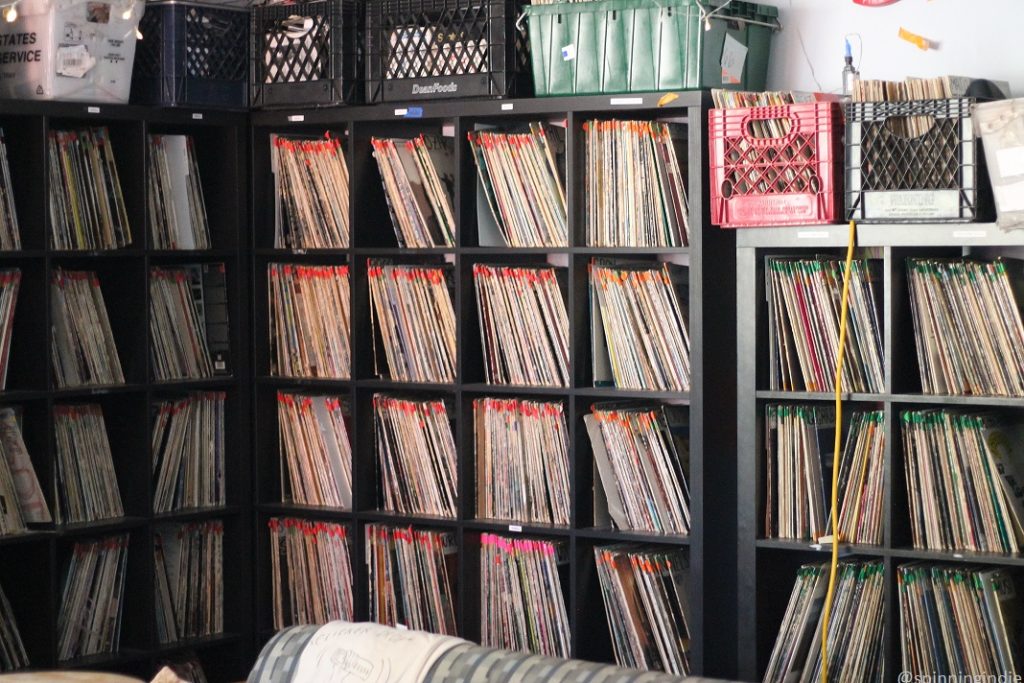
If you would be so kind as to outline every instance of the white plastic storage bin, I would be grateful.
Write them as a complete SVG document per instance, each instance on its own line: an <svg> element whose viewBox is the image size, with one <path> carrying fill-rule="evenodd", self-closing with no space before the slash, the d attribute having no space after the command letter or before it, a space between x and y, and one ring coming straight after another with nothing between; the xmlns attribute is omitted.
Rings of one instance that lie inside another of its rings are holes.
<svg viewBox="0 0 1024 683"><path fill-rule="evenodd" d="M14 22L0 21L0 98L88 101L118 103L127 102L129 97L138 23L145 9L144 0L19 0L16 5L17 18ZM8 1L0 0L0 7L10 6Z"/></svg>
<svg viewBox="0 0 1024 683"><path fill-rule="evenodd" d="M1005 229L1024 229L1024 98L1020 98L975 104L973 114L976 120L977 130L983 141L985 158L996 206L998 225Z"/></svg>

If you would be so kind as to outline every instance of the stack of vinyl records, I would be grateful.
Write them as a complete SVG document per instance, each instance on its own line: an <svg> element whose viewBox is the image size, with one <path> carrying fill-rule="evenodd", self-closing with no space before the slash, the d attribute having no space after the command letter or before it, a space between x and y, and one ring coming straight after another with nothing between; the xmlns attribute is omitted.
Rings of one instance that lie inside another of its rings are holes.
<svg viewBox="0 0 1024 683"><path fill-rule="evenodd" d="M885 579L882 562L843 561L839 563L828 629L828 680L882 681L884 653L883 639ZM821 679L821 647L824 605L829 581L829 566L804 565L799 570L764 678L764 683L782 683L788 681L815 683Z"/></svg>
<svg viewBox="0 0 1024 683"><path fill-rule="evenodd" d="M885 464L884 460L885 442L884 411L854 411L850 421L840 465L839 518L838 522L840 542L859 544L881 545L883 540L883 517ZM826 528L831 534L831 525L827 522Z"/></svg>
<svg viewBox="0 0 1024 683"><path fill-rule="evenodd" d="M456 324L446 267L396 265L371 259L368 270L371 299L371 323L375 331L375 364L378 374L384 375L382 365L377 357L377 342L382 345L389 376L394 381L449 383L454 381L456 356Z"/></svg>
<svg viewBox="0 0 1024 683"><path fill-rule="evenodd" d="M1004 452L1004 445L1019 451L1020 425L1005 425L993 415L960 413L943 410L904 411L902 415L904 458L913 543L914 547L932 550L976 551L1017 553L1024 542L1024 532L1019 483L1024 472L1019 469L1024 463L1018 453Z"/></svg>
<svg viewBox="0 0 1024 683"><path fill-rule="evenodd" d="M147 206L153 248L169 250L210 249L211 245L206 207L193 137L184 135L148 135Z"/></svg>
<svg viewBox="0 0 1024 683"><path fill-rule="evenodd" d="M332 507L349 510L352 506L352 455L349 437L349 417L347 404L337 396L307 395L278 392L277 397L281 465L282 497L283 502L324 507Z"/></svg>
<svg viewBox="0 0 1024 683"><path fill-rule="evenodd" d="M480 604L481 644L485 647L531 652L542 655L569 658L570 640L569 624L558 568L565 560L565 543L521 538L511 538L485 533L481 535L480 584Z"/></svg>
<svg viewBox="0 0 1024 683"><path fill-rule="evenodd" d="M1 586L0 588L0 673L13 671L28 667L30 663L17 625L13 611Z"/></svg>
<svg viewBox="0 0 1024 683"><path fill-rule="evenodd" d="M154 374L158 380L167 380L210 377L216 374L227 374L230 369L230 327L228 317L227 290L225 266L222 262L181 266L172 268L155 267L150 270L150 327Z"/></svg>
<svg viewBox="0 0 1024 683"><path fill-rule="evenodd" d="M907 259L910 298L922 391L932 394L1024 396L1024 328L1016 295L1021 282L1021 266L1019 262L999 259L992 261L920 259Z"/></svg>
<svg viewBox="0 0 1024 683"><path fill-rule="evenodd" d="M377 458L384 496L384 510L405 514L422 514L455 517L457 488L456 449L447 407L442 399L412 400L375 393L373 401Z"/></svg>
<svg viewBox="0 0 1024 683"><path fill-rule="evenodd" d="M688 561L681 550L662 550L652 546L622 544L594 547L595 561L617 665L634 669L663 671L678 676L689 676L690 624L688 593Z"/></svg>
<svg viewBox="0 0 1024 683"><path fill-rule="evenodd" d="M67 271L57 268L53 272L51 284L51 309L53 332L51 351L51 361L58 388L70 388L93 384L124 384L124 378L98 278L95 273L83 271Z"/></svg>
<svg viewBox="0 0 1024 683"><path fill-rule="evenodd" d="M1020 630L1022 609L1021 586L1006 569L912 563L897 568L901 641L901 670L920 679L947 677L956 680L1019 680L1024 670L1024 634Z"/></svg>
<svg viewBox="0 0 1024 683"><path fill-rule="evenodd" d="M586 244L595 247L685 247L689 240L688 210L685 179L679 164L670 124L647 121L593 120L584 123L586 171Z"/></svg>
<svg viewBox="0 0 1024 683"><path fill-rule="evenodd" d="M454 181L454 153L452 141L442 137L421 135L413 139L370 138L385 191L385 195L399 245L403 248L452 247L455 243L455 222L451 199Z"/></svg>
<svg viewBox="0 0 1024 683"><path fill-rule="evenodd" d="M333 620L351 621L353 617L352 571L346 527L339 524L288 518L270 518L269 524L275 631L295 624L323 624Z"/></svg>
<svg viewBox="0 0 1024 683"><path fill-rule="evenodd" d="M670 405L635 407L611 405L596 405L584 419L594 457L595 469L595 525L605 526L610 522L617 528L655 533L688 534L690 526L689 492L686 473L689 467L688 430L685 409Z"/></svg>
<svg viewBox="0 0 1024 683"><path fill-rule="evenodd" d="M809 259L774 257L767 260L767 278L770 291L769 308L769 336L771 389L789 391L834 391L840 329L840 307L845 267L845 261L831 257ZM873 282L880 281L875 262L854 259L851 264L846 347L844 356L843 391L882 392L884 383L881 329L878 312L882 308Z"/></svg>
<svg viewBox="0 0 1024 683"><path fill-rule="evenodd" d="M350 237L349 214L349 177L344 150L339 140L328 136L323 139L296 139L274 136L272 140L277 199L279 204L275 226L274 248L301 249L346 249L349 245Z"/></svg>
<svg viewBox="0 0 1024 683"><path fill-rule="evenodd" d="M51 228L50 240L52 248L60 250L96 250L121 248L131 244L132 237L108 128L101 127L72 131L49 131L49 197Z"/></svg>
<svg viewBox="0 0 1024 683"><path fill-rule="evenodd" d="M101 406L93 404L59 405L54 407L54 424L57 455L55 517L59 523L80 523L122 517L124 513Z"/></svg>
<svg viewBox="0 0 1024 683"><path fill-rule="evenodd" d="M595 258L590 267L591 311L591 327L593 347L593 372L595 385L613 384L620 389L675 391L688 391L690 386L690 341L687 328L688 274L684 269L677 270L664 263L659 266L646 264L617 264ZM684 292L677 292L677 287L684 287Z"/></svg>
<svg viewBox="0 0 1024 683"><path fill-rule="evenodd" d="M549 267L535 268L474 264L473 273L488 383L542 386L567 386L569 379L568 317L557 270Z"/></svg>
<svg viewBox="0 0 1024 683"><path fill-rule="evenodd" d="M5 389L9 366L9 359L14 327L14 318L21 280L21 272L18 268L0 270L0 390Z"/></svg>
<svg viewBox="0 0 1024 683"><path fill-rule="evenodd" d="M456 635L454 592L458 560L455 538L451 532L385 526L381 524L368 524L365 529L366 551L370 593L369 618L374 622L444 635Z"/></svg>
<svg viewBox="0 0 1024 683"><path fill-rule="evenodd" d="M347 266L311 266L271 263L268 268L271 362L271 374L279 376L342 379L349 379L351 371L350 329L350 289L349 270Z"/></svg>
<svg viewBox="0 0 1024 683"><path fill-rule="evenodd" d="M163 401L156 403L152 445L156 478L153 507L154 513L161 513L224 505L226 501L225 486L225 392L200 392L190 394L182 399Z"/></svg>
<svg viewBox="0 0 1024 683"><path fill-rule="evenodd" d="M128 552L129 535L123 534L93 541L84 541L75 543L65 580L58 619L58 661L64 661L80 657L117 652L119 648Z"/></svg>
<svg viewBox="0 0 1024 683"><path fill-rule="evenodd" d="M834 409L810 405L785 405L771 404L766 406L765 425L766 536L770 538L805 540L816 540L826 534L825 487L823 476L823 454L830 454L835 425Z"/></svg>
<svg viewBox="0 0 1024 683"><path fill-rule="evenodd" d="M222 633L224 620L223 601L224 588L223 537L223 523L215 520L185 525L160 525L154 531L154 553L156 593L156 617L159 642L163 644Z"/></svg>
<svg viewBox="0 0 1024 683"><path fill-rule="evenodd" d="M481 518L568 526L570 518L568 435L563 403L486 397L473 400L475 446L477 469L477 516Z"/></svg>
<svg viewBox="0 0 1024 683"><path fill-rule="evenodd" d="M0 127L0 251L21 250L20 233L14 199L11 173L9 163L4 132Z"/></svg>
<svg viewBox="0 0 1024 683"><path fill-rule="evenodd" d="M4 407L0 409L0 536L26 531L28 524L50 523L52 519L37 476L22 435L19 416L14 408Z"/></svg>
<svg viewBox="0 0 1024 683"><path fill-rule="evenodd" d="M490 215L478 210L478 217L481 246L495 246L503 241L508 247L568 247L568 228L566 194L563 185L560 159L564 148L561 131L556 137L555 131L541 123L530 123L530 132L521 134L480 131L468 133L469 144L476 162L482 192L490 209ZM487 230L495 234L490 238L486 237Z"/></svg>

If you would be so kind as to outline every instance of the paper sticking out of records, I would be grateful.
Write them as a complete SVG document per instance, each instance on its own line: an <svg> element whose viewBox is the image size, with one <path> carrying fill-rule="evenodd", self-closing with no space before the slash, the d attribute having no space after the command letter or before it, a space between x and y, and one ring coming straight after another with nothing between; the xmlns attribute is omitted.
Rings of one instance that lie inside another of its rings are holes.
<svg viewBox="0 0 1024 683"><path fill-rule="evenodd" d="M909 294L922 391L929 394L1024 396L1024 332L1017 293L1024 282L1024 263L1013 259L978 260L913 258L907 260Z"/></svg>
<svg viewBox="0 0 1024 683"><path fill-rule="evenodd" d="M558 566L567 562L566 543L524 538L509 538L483 532L480 541L480 592L481 645L488 647L530 652L546 656L568 658L570 649L569 624Z"/></svg>
<svg viewBox="0 0 1024 683"><path fill-rule="evenodd" d="M826 486L831 479L828 467L835 426L834 411L826 406L771 404L765 407L765 537L819 541L831 536L831 518L827 517ZM850 420L840 463L839 520L840 543L882 544L884 455L885 442L884 413L880 411L854 411Z"/></svg>
<svg viewBox="0 0 1024 683"><path fill-rule="evenodd" d="M368 273L371 303L371 325L374 331L374 366L378 375L385 376L379 355L383 355L387 366L386 376L395 381L449 383L454 381L456 353L455 317L452 300L449 266L397 265L384 260L368 259Z"/></svg>
<svg viewBox="0 0 1024 683"><path fill-rule="evenodd" d="M480 246L535 247L566 247L569 242L566 196L563 183L564 167L564 129L538 123L529 123L529 132L515 133L478 130L467 134L478 172L477 201L477 217Z"/></svg>
<svg viewBox="0 0 1024 683"><path fill-rule="evenodd" d="M158 514L191 509L221 506L226 503L225 482L225 392L197 392L180 399L162 401L155 404L152 443L156 481L154 490L153 511Z"/></svg>
<svg viewBox="0 0 1024 683"><path fill-rule="evenodd" d="M568 319L563 293L565 270L549 267L531 268L514 266L473 264L473 274L488 383L539 386L567 386L569 379Z"/></svg>
<svg viewBox="0 0 1024 683"><path fill-rule="evenodd" d="M123 517L124 512L101 406L94 404L73 404L54 406L54 424L57 455L55 514L58 522L63 524L88 522Z"/></svg>
<svg viewBox="0 0 1024 683"><path fill-rule="evenodd" d="M614 525L617 529L684 535L690 531L689 492L686 474L689 468L688 421L685 408L671 405L641 406L606 404L596 405L584 419L594 457L595 468L594 487L594 521L597 526Z"/></svg>
<svg viewBox="0 0 1024 683"><path fill-rule="evenodd" d="M564 403L488 397L473 399L475 449L477 466L477 516L482 519L509 520L532 524L551 524L568 526L570 521L568 434Z"/></svg>
<svg viewBox="0 0 1024 683"><path fill-rule="evenodd" d="M350 415L347 402L336 396L295 394L278 391L277 398L278 421L281 447L281 476L282 502L323 507L331 507L348 510L352 509L352 455L349 437Z"/></svg>
<svg viewBox="0 0 1024 683"><path fill-rule="evenodd" d="M834 391L835 372L838 355L840 324L840 308L835 302L841 300L845 265L839 258L823 256L810 259L783 257L768 257L765 272L769 316L769 370L772 390L824 392ZM873 284L881 281L880 261L856 259L851 262L848 321L843 377L843 391L882 392L884 383L882 331L879 315L881 308L881 288Z"/></svg>
<svg viewBox="0 0 1024 683"><path fill-rule="evenodd" d="M3 129L0 127L0 251L14 251L22 248L10 168L5 135Z"/></svg>
<svg viewBox="0 0 1024 683"><path fill-rule="evenodd" d="M125 601L125 584L128 555L129 534L121 534L100 539L75 542L67 570L57 623L58 629L57 658L62 661L93 655L116 653L119 649L123 608Z"/></svg>
<svg viewBox="0 0 1024 683"><path fill-rule="evenodd" d="M272 167L274 172L277 208L276 214L274 247L288 249L347 249L350 242L349 207L349 174L342 142L326 133L325 138L315 139L271 136Z"/></svg>
<svg viewBox="0 0 1024 683"><path fill-rule="evenodd" d="M153 248L168 250L198 250L211 248L211 243L207 213L194 141L190 135L148 135L147 192L147 207Z"/></svg>
<svg viewBox="0 0 1024 683"><path fill-rule="evenodd" d="M1016 553L1024 546L1024 507L1020 482L1024 481L1024 453L1020 440L1024 433L1024 423L986 413L962 413L942 409L934 410L904 411L901 415L906 478L913 547L932 550Z"/></svg>
<svg viewBox="0 0 1024 683"><path fill-rule="evenodd" d="M591 325L594 386L612 385L620 389L673 391L688 391L690 386L690 341L687 327L688 295L688 268L668 263L621 263L603 259L594 259L590 265Z"/></svg>
<svg viewBox="0 0 1024 683"><path fill-rule="evenodd" d="M685 178L678 160L675 140L686 140L675 124L646 121L591 120L584 123L586 174L586 195L585 216L587 245L597 247L685 247L689 241L688 211Z"/></svg>
<svg viewBox="0 0 1024 683"><path fill-rule="evenodd" d="M349 379L351 375L350 282L349 268L345 265L326 266L272 263L268 265L268 291L270 322L270 352L271 374L276 376L318 378Z"/></svg>
<svg viewBox="0 0 1024 683"><path fill-rule="evenodd" d="M60 250L102 250L122 248L133 242L110 135L106 126L69 131L51 130L48 138L49 161L50 247Z"/></svg>
<svg viewBox="0 0 1024 683"><path fill-rule="evenodd" d="M456 514L457 484L457 454L447 406L442 399L413 400L377 393L373 398L376 449L385 510L402 514L424 514L455 518Z"/></svg>
<svg viewBox="0 0 1024 683"><path fill-rule="evenodd" d="M228 317L227 283L225 263L206 263L172 267L153 267L150 271L150 330L154 374L159 381L191 378L204 378L230 373L230 327Z"/></svg>
<svg viewBox="0 0 1024 683"><path fill-rule="evenodd" d="M961 670L986 680L1017 680L1024 669L1024 607L1019 579L1004 568L982 568L970 566L911 563L897 567L901 654L901 670L915 676L926 677L938 672ZM937 636L937 623L942 625L941 636ZM946 624L956 624L955 628L946 628Z"/></svg>
<svg viewBox="0 0 1024 683"><path fill-rule="evenodd" d="M279 631L289 625L322 624L336 620L353 621L353 611L352 571L347 527L341 524L290 518L275 518L268 521L270 540L271 578L273 586L274 628Z"/></svg>
<svg viewBox="0 0 1024 683"><path fill-rule="evenodd" d="M371 138L372 147L385 191L385 196L394 227L399 246L405 248L451 247L455 245L455 223L452 199L454 184L454 142L441 136L421 136L411 139Z"/></svg>
<svg viewBox="0 0 1024 683"><path fill-rule="evenodd" d="M648 671L661 671L678 676L687 676L690 672L689 655L690 647L689 568L684 552L680 550L662 550L655 547L630 544L595 546L594 552L601 591L617 664L623 667Z"/></svg>
<svg viewBox="0 0 1024 683"><path fill-rule="evenodd" d="M52 519L35 470L22 435L21 420L18 409L3 406L0 410L0 536L27 531L28 524L41 524L50 523Z"/></svg>
<svg viewBox="0 0 1024 683"><path fill-rule="evenodd" d="M158 525L154 532L154 552L157 632L159 643L164 644L222 633L224 620L223 598L224 594L223 524L219 519L194 523Z"/></svg>
<svg viewBox="0 0 1024 683"><path fill-rule="evenodd" d="M51 349L51 364L58 388L70 388L89 385L124 384L124 377L98 277L92 271L71 271L55 268L52 274L50 293L53 334Z"/></svg>
<svg viewBox="0 0 1024 683"><path fill-rule="evenodd" d="M856 680L875 681L882 680L884 661L883 635L885 590L884 570L881 562L841 561L838 566L835 592L832 603L828 635L828 671L845 673L857 672ZM799 569L763 681L767 683L815 683L821 679L821 647L824 606L829 578L828 566L804 565Z"/></svg>
<svg viewBox="0 0 1024 683"><path fill-rule="evenodd" d="M455 603L458 562L457 546L454 534L450 532L409 527L393 527L381 524L366 524L365 536L370 595L369 618L373 622L443 635L456 635Z"/></svg>
<svg viewBox="0 0 1024 683"><path fill-rule="evenodd" d="M15 671L26 668L31 664L20 634L13 610L5 594L2 586L0 586L0 673Z"/></svg>
<svg viewBox="0 0 1024 683"><path fill-rule="evenodd" d="M14 319L22 276L20 269L16 268L0 269L0 390L5 389L9 367L9 361L14 329Z"/></svg>

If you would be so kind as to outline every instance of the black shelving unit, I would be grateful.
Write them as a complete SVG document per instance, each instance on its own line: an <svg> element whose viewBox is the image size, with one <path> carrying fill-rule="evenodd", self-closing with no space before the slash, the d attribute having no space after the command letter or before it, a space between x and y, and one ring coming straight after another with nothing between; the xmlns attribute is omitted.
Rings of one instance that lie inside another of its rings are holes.
<svg viewBox="0 0 1024 683"><path fill-rule="evenodd" d="M739 230L737 238L737 355L738 495L743 504L738 509L738 607L739 677L744 680L762 680L799 565L828 562L832 546L764 538L764 406L781 402L832 405L833 393L770 391L768 376L768 312L765 287L765 261L768 256L793 255L812 257L821 253L845 257L849 226L845 225ZM888 677L900 671L899 605L896 574L898 566L913 561L964 563L1024 569L1024 555L917 550L912 547L899 417L902 410L942 406L1019 411L1024 408L1023 398L924 395L921 390L906 281L906 258L914 256L945 256L1019 254L1024 244L1024 234L1002 231L993 224L869 225L857 225L857 245L882 262L882 308L880 312L884 357L884 392L844 395L844 410L871 409L885 411L883 542L880 546L861 545L841 546L839 556L881 560L886 574L884 660Z"/></svg>
<svg viewBox="0 0 1024 683"><path fill-rule="evenodd" d="M492 532L567 541L570 558L563 587L572 631L572 655L586 659L613 661L593 553L594 545L631 540L687 549L689 557L693 671L727 676L734 673L735 498L735 321L729 313L735 299L734 234L710 227L706 197L708 92L693 91L659 107L660 94L535 99L426 102L409 109L396 105L299 111L256 112L252 116L253 303L255 540L256 552L256 646L264 644L273 628L267 521L285 515L347 523L350 528L356 619L368 617L364 532L366 523L383 522L455 531L459 550L456 620L462 637L479 641L479 535ZM601 249L584 246L582 122L594 118L670 119L685 124L691 246L672 249ZM592 386L588 264L593 256L612 256L646 261L673 260L689 263L689 332L691 336L692 387L688 393L627 391ZM692 531L687 537L636 534L593 526L593 460L582 417L596 400L671 401L689 406ZM570 435L571 524L565 528L476 519L472 399L487 395L545 397L565 402ZM481 247L477 239L476 170L465 134L478 125L500 126L545 120L566 128L566 181L570 246L524 249ZM491 262L524 264L551 262L566 268L572 383L565 388L486 385L472 276L472 264ZM456 381L450 384L407 384L374 377L366 260L385 256L399 263L438 262L452 265L458 346ZM452 520L381 512L371 402L376 391L399 391L408 395L450 399L459 461L458 515ZM353 376L349 381L290 379L270 376L266 273L268 262L348 265L351 271ZM344 141L350 177L352 247L320 251L273 248L274 206L270 138L272 134L319 137L327 131ZM282 389L330 393L347 399L351 409L354 482L353 511L341 511L282 504L275 392ZM370 142L371 136L410 136L425 132L454 137L456 246L444 249L398 249Z"/></svg>
<svg viewBox="0 0 1024 683"><path fill-rule="evenodd" d="M194 650L213 680L236 680L245 676L251 659L251 570L243 559L251 555L249 436L250 384L248 290L248 116L219 112L69 103L0 101L0 125L4 129L12 171L12 181L24 250L0 253L0 267L19 267L24 275L16 309L7 391L0 392L0 405L21 406L26 444L52 511L56 452L52 419L56 405L94 403L102 405L126 517L86 524L58 525L0 539L0 577L30 656L32 669L80 668L122 672L151 678L160 662ZM148 272L153 265L224 262L227 268L233 376L200 380L154 381L150 361ZM116 251L57 251L47 248L49 229L47 138L49 130L106 125L110 131L133 236L132 246ZM226 507L154 515L150 439L155 402L206 389L226 392ZM153 538L156 525L218 518L224 521L225 634L161 646L156 637ZM76 541L124 532L130 535L121 648L117 653L65 661L57 660L57 622L66 563ZM97 271L126 378L124 385L57 389L51 376L49 352L51 336L50 275L57 267ZM185 134L194 136L214 248L201 251L166 251L150 249L146 204L146 138L150 133Z"/></svg>

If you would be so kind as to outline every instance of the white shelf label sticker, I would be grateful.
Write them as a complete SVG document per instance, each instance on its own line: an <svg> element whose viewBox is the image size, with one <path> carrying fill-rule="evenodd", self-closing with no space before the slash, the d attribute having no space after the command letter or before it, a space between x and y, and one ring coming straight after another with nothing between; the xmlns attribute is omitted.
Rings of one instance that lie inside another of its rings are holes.
<svg viewBox="0 0 1024 683"><path fill-rule="evenodd" d="M87 109L87 113L92 114L99 114L101 111L100 107L96 106L88 106Z"/></svg>
<svg viewBox="0 0 1024 683"><path fill-rule="evenodd" d="M960 239L967 238L983 238L987 236L987 230L954 230L952 234L954 238Z"/></svg>
<svg viewBox="0 0 1024 683"><path fill-rule="evenodd" d="M408 113L408 109L406 108L396 108L394 111L394 115L397 116L404 116Z"/></svg>
<svg viewBox="0 0 1024 683"><path fill-rule="evenodd" d="M643 97L614 97L610 99L610 106L643 105Z"/></svg>
<svg viewBox="0 0 1024 683"><path fill-rule="evenodd" d="M501 106L501 110L504 111L511 111L515 108L513 103L502 103Z"/></svg>
<svg viewBox="0 0 1024 683"><path fill-rule="evenodd" d="M523 529L521 525L509 525L509 531L512 532L517 533L521 533Z"/></svg>
<svg viewBox="0 0 1024 683"><path fill-rule="evenodd" d="M798 239L825 239L829 237L829 232L825 231L798 231L797 235Z"/></svg>
<svg viewBox="0 0 1024 683"><path fill-rule="evenodd" d="M301 114L297 114L295 115L289 115L286 119L290 122L304 122L305 116Z"/></svg>
<svg viewBox="0 0 1024 683"><path fill-rule="evenodd" d="M193 120L203 120L204 116L203 113L201 113L195 112L197 113L192 113L192 116L191 116Z"/></svg>

